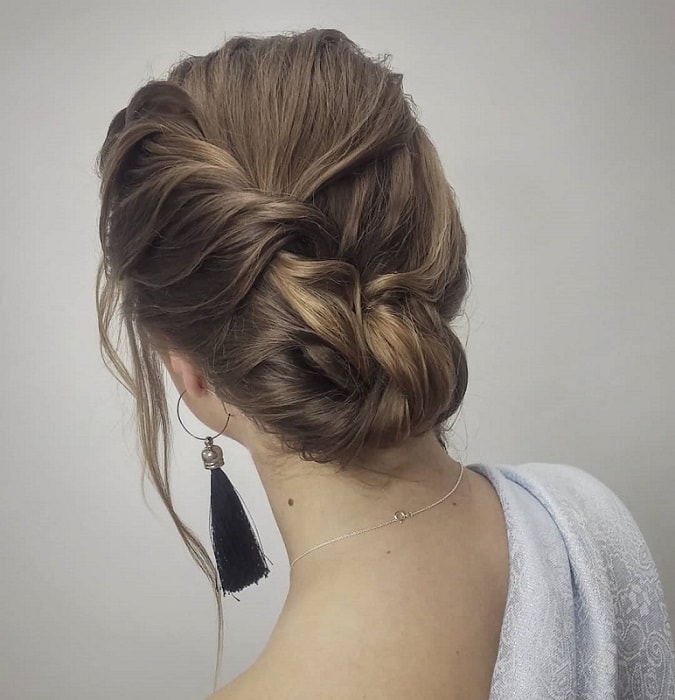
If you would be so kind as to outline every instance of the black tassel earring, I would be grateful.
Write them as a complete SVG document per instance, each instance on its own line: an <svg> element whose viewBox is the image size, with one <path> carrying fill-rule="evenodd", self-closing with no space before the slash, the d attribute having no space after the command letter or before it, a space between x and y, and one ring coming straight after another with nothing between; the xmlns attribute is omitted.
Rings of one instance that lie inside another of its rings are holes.
<svg viewBox="0 0 675 700"><path fill-rule="evenodd" d="M265 560L269 559L262 550L256 528L255 535L245 511L242 499L226 474L222 469L224 462L222 449L212 441L224 432L231 416L229 412L225 427L214 437L198 437L187 429L180 417L180 403L185 391L179 397L176 410L180 424L191 436L203 441L205 446L201 454L204 467L211 472L210 532L221 589L224 594L237 592L259 581L263 576L267 577L270 571Z"/></svg>

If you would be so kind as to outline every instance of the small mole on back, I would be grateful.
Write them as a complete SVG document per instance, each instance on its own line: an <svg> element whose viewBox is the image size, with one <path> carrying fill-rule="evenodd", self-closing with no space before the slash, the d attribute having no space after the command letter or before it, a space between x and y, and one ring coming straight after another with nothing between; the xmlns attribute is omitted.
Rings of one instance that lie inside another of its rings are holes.
<svg viewBox="0 0 675 700"><path fill-rule="evenodd" d="M389 554L391 553L391 550L386 550L386 553Z"/></svg>
<svg viewBox="0 0 675 700"><path fill-rule="evenodd" d="M453 506L456 506L457 504L457 503L453 501Z"/></svg>
<svg viewBox="0 0 675 700"><path fill-rule="evenodd" d="M288 499L288 504L289 506L293 506L294 504L294 500L291 498Z"/></svg>

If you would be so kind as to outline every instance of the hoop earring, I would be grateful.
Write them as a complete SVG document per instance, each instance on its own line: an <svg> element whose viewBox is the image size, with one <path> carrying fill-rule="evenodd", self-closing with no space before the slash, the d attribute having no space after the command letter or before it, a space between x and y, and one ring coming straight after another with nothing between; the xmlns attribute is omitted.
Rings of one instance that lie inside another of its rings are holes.
<svg viewBox="0 0 675 700"><path fill-rule="evenodd" d="M222 449L212 441L225 431L232 415L228 411L226 424L221 431L214 436L199 437L186 428L180 416L180 404L186 390L179 395L176 410L179 423L188 434L205 443L201 455L204 468L211 472L210 531L219 581L219 588L225 594L232 594L258 582L263 576L267 577L270 571L265 560L269 559L264 553L251 523L244 510L245 506L241 497L222 468L225 464Z"/></svg>

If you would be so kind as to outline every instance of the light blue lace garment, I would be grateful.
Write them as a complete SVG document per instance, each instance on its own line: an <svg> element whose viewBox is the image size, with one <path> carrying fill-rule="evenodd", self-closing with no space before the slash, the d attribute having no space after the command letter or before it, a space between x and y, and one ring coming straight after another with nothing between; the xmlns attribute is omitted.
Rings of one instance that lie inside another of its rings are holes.
<svg viewBox="0 0 675 700"><path fill-rule="evenodd" d="M474 464L466 466L490 479L502 501L508 533L511 568L509 589L497 660L493 675L490 700L675 700L675 661L671 631L658 572L640 530L625 505L611 489L585 471L568 465L530 463L515 466Z"/></svg>

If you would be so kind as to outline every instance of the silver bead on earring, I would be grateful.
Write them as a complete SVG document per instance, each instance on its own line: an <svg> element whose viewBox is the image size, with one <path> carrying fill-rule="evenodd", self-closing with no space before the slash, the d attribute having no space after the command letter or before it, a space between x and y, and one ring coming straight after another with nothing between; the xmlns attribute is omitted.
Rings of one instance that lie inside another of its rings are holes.
<svg viewBox="0 0 675 700"><path fill-rule="evenodd" d="M206 436L205 441L206 447L202 450L201 455L205 468L210 470L220 468L224 465L224 460L222 448L213 443L213 438Z"/></svg>

